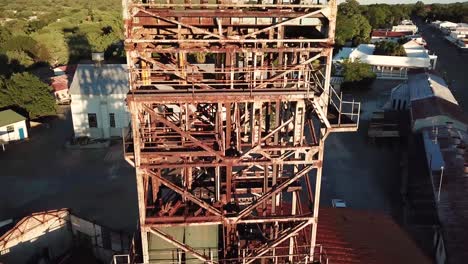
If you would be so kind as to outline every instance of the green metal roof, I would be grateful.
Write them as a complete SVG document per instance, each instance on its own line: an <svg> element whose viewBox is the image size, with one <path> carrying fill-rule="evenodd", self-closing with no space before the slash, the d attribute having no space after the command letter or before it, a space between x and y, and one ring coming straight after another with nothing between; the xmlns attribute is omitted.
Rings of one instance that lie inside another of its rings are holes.
<svg viewBox="0 0 468 264"><path fill-rule="evenodd" d="M8 110L0 111L0 127L1 127L15 123L21 121L26 120L26 118L10 109Z"/></svg>

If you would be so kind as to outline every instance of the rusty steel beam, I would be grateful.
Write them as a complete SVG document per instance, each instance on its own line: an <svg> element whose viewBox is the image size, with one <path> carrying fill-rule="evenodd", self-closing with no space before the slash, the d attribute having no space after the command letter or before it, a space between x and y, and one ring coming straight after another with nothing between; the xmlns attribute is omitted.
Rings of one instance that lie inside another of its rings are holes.
<svg viewBox="0 0 468 264"><path fill-rule="evenodd" d="M145 110L154 118L158 121L165 124L176 132L180 134L181 136L190 140L196 145L202 148L208 152L214 155L220 159L224 158L223 157L220 153L214 150L201 141L197 139L191 135L187 132L182 130L178 127L169 121L162 117L156 114L153 109L150 108L146 105L144 105Z"/></svg>
<svg viewBox="0 0 468 264"><path fill-rule="evenodd" d="M129 8L136 7L161 8L177 8L175 7L184 8L188 8L190 11L193 8L214 8L226 10L232 10L229 8L237 8L241 9L254 8L264 8L293 10L297 8L318 9L322 9L330 6L327 4L253 4L231 3L219 3L215 4L199 3L182 4L174 3L167 4L159 3L132 3L128 4Z"/></svg>
<svg viewBox="0 0 468 264"><path fill-rule="evenodd" d="M323 38L321 39L271 39L273 40L265 39L239 39L241 40L233 39L183 39L185 40L179 39L129 39L125 41L128 43L157 43L168 44L173 43L182 44L182 43L195 45L196 44L226 44L230 43L233 44L237 43L241 44L262 43L262 44L271 43L324 43L333 44L329 38Z"/></svg>
<svg viewBox="0 0 468 264"><path fill-rule="evenodd" d="M191 193L186 190L183 189L170 181L159 175L150 170L146 170L147 173L153 177L157 178L160 182L179 194L184 198L185 198L191 201L201 207L205 209L213 214L218 216L222 216L222 212L221 212L216 208L196 197Z"/></svg>
<svg viewBox="0 0 468 264"><path fill-rule="evenodd" d="M259 166L280 164L283 165L309 165L314 168L322 167L322 161L318 160L306 161L298 159L296 160L290 160L286 161L279 159L268 160L246 161L230 162L226 159L222 162L213 162L209 161L199 162L184 162L186 163L179 162L175 164L173 163L156 163L156 162L139 166L143 169L171 168L177 168L200 167L217 167L234 166L238 167L249 166Z"/></svg>
<svg viewBox="0 0 468 264"><path fill-rule="evenodd" d="M279 10L269 10L268 12L262 11L241 10L237 9L227 10L220 11L215 9L198 10L190 9L183 10L165 9L149 9L151 13L159 16L166 17L185 17L204 18L227 17L225 18L253 17L257 18L259 17L282 18L294 18L300 15L308 14L304 11L286 12Z"/></svg>
<svg viewBox="0 0 468 264"><path fill-rule="evenodd" d="M314 47L316 46L308 47L290 47L264 48L236 47L238 46L230 47L213 47L209 48L203 47L172 47L156 46L155 48L149 49L146 46L142 47L138 44L135 49L143 52L151 50L152 51L162 53L180 53L178 52L193 53L197 52L206 53L221 53L223 54L227 52L234 53L246 53L263 52L267 53L290 52L306 52L317 53L322 52L326 48L332 48L327 46L321 47Z"/></svg>
<svg viewBox="0 0 468 264"><path fill-rule="evenodd" d="M292 22L299 21L302 19L307 18L313 16L322 12L321 10L318 10L313 12L301 15L298 16L285 21L280 22L256 31L250 33L242 36L242 39L247 39L245 38L251 37L270 30L275 29L281 26L286 25L290 25Z"/></svg>
<svg viewBox="0 0 468 264"><path fill-rule="evenodd" d="M271 89L263 89L259 91L226 91L225 93L216 89L217 90L196 90L189 93L182 91L173 91L170 93L166 91L149 90L137 91L133 91L128 94L127 100L142 103L146 103L157 102L162 104L185 103L219 103L220 97L223 98L223 102L251 102L255 101L274 102L278 100L287 101L293 101L309 99L313 99L313 95L307 95L306 91L296 91L279 89L275 90Z"/></svg>
<svg viewBox="0 0 468 264"><path fill-rule="evenodd" d="M147 217L146 219L145 226L150 227L192 226L197 226L221 224L226 223L220 217L216 216L201 216L197 217L175 216L167 217L169 216L164 216L160 217ZM280 215L264 217L255 217L243 219L236 222L239 224L251 224L274 223L291 223L309 221L316 223L316 220L311 214L306 216L302 215ZM227 217L229 223L236 220L232 217Z"/></svg>
<svg viewBox="0 0 468 264"><path fill-rule="evenodd" d="M253 252L247 257L249 259L244 263L248 264L252 263L260 257L266 254L271 249L287 240L289 238L296 235L299 232L308 226L312 224L312 220L308 220L301 223L297 225L287 232L284 232L284 234L274 240L269 242L263 246L259 247L258 249Z"/></svg>
<svg viewBox="0 0 468 264"><path fill-rule="evenodd" d="M159 1L123 0L127 58L130 89L127 99L131 111L133 141L134 150L125 152L136 167L141 228L143 240L143 263L149 262L148 235L152 234L206 263L227 261L251 263L260 259L277 263L301 261L307 253L312 261L317 225L319 200L325 138L336 126L328 125L327 114L331 63L336 17L336 0L321 4L311 2L265 4L225 3L208 4L206 0L184 0L182 5L169 0L163 3ZM220 249L216 260L195 251L195 246L176 240L157 227L197 226L219 225ZM249 224L258 226L263 238L246 239L239 236L239 228ZM289 192L295 192L292 207L286 198ZM303 198L313 211L302 211ZM307 229L311 237L297 239ZM318 32L317 37L312 37L304 32ZM298 252L300 246L301 254L285 255L286 252ZM316 182L314 191L311 180L314 176ZM291 32L297 30L292 26L301 26L300 32ZM310 118L311 114L322 119ZM241 257L240 252L249 252Z"/></svg>
<svg viewBox="0 0 468 264"><path fill-rule="evenodd" d="M253 203L244 209L236 216L235 220L236 222L247 215L252 212L252 210L261 205L261 204L272 196L282 191L285 187L301 178L313 169L313 166L308 166L310 167L306 167L295 175L295 176L273 188L269 191L265 193L265 194Z"/></svg>
<svg viewBox="0 0 468 264"><path fill-rule="evenodd" d="M181 26L187 28L188 28L194 32L194 33L199 32L200 32L209 36L211 36L222 39L226 39L225 37L218 34L215 34L201 28L189 25L178 21L161 16L150 11L148 11L140 9L139 11L147 14L156 18L166 21L166 22Z"/></svg>

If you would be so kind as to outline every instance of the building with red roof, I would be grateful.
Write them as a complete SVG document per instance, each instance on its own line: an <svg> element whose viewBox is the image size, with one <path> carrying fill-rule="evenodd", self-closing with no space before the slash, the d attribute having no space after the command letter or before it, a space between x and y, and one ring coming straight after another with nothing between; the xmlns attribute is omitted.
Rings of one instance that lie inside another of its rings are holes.
<svg viewBox="0 0 468 264"><path fill-rule="evenodd" d="M364 211L347 208L321 208L318 221L317 243L321 245L324 253L329 263L338 264L356 264L360 263L371 264L416 263L421 264L428 264L432 262L404 230L389 216L383 213Z"/></svg>
<svg viewBox="0 0 468 264"><path fill-rule="evenodd" d="M386 41L397 42L401 39L403 38L412 36L414 33L411 31L401 31L401 32L385 30L373 30L371 34L371 43L375 43L381 41Z"/></svg>

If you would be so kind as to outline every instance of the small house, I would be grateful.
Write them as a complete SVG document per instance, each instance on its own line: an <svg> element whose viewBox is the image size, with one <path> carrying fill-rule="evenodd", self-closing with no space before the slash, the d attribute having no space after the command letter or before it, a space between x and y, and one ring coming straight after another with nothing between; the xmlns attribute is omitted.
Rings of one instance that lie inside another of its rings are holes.
<svg viewBox="0 0 468 264"><path fill-rule="evenodd" d="M11 141L22 140L28 137L28 133L26 123L26 117L19 114L12 110L8 109L9 110L0 111L0 141L7 142Z"/></svg>

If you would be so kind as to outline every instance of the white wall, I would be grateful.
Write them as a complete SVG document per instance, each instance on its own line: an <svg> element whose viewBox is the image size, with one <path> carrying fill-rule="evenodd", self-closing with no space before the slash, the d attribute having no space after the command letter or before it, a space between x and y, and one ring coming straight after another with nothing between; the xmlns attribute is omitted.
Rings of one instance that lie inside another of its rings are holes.
<svg viewBox="0 0 468 264"><path fill-rule="evenodd" d="M22 128L24 134L24 138L28 138L28 132L25 120L19 122L11 124L6 126L0 127L0 139L1 139L8 142L9 141L20 140L20 136L19 129ZM9 133L7 133L7 128L8 126L12 126L14 127L14 131Z"/></svg>
<svg viewBox="0 0 468 264"><path fill-rule="evenodd" d="M128 127L129 123L129 115L125 101L126 95L122 94L120 95L96 96L88 96L72 95L71 108L75 137L86 136L93 138L108 138L112 136L122 136L122 128ZM90 128L88 122L88 113L95 113L97 117L97 128ZM115 120L115 128L111 128L110 125L109 114L114 112Z"/></svg>
<svg viewBox="0 0 468 264"><path fill-rule="evenodd" d="M413 32L413 34L417 32L418 30L417 26L415 25L397 25L392 27L392 31L398 32L402 32L409 31Z"/></svg>

